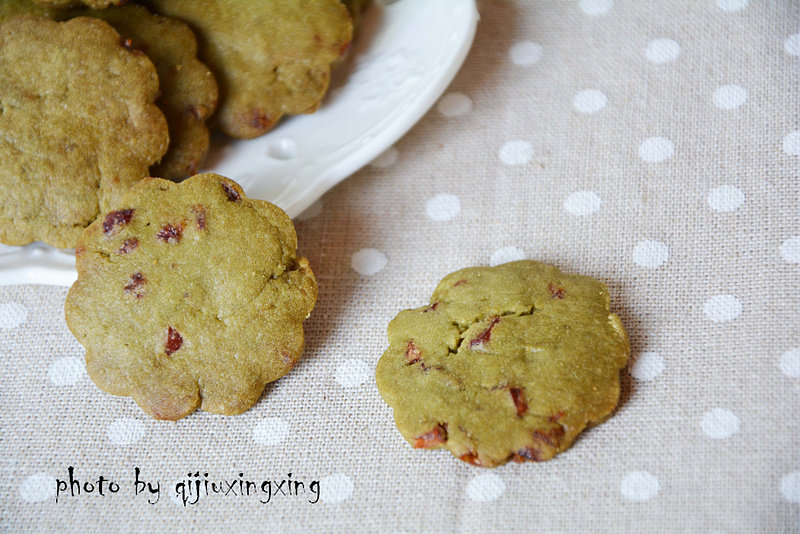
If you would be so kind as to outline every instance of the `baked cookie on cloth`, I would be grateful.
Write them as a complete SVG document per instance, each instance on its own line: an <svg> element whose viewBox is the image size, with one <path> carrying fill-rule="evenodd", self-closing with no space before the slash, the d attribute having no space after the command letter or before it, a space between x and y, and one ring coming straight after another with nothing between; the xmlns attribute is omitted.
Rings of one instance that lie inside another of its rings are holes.
<svg viewBox="0 0 800 534"><path fill-rule="evenodd" d="M267 383L277 380L291 369L303 351L303 321L309 316L317 297L317 284L306 259L296 256L297 241L292 222L281 209L265 201L248 199L236 182L214 174L200 174L178 184L162 179L146 179L133 186L122 200L85 230L76 249L78 278L68 293L65 306L67 325L86 350L87 371L97 386L109 393L133 397L142 409L157 419L177 420L199 408L213 413L236 414L246 411L257 401Z"/></svg>
<svg viewBox="0 0 800 534"><path fill-rule="evenodd" d="M145 0L144 4L157 13L177 18L187 23L195 32L198 38L201 60L208 64L217 77L220 90L220 101L215 121L221 130L234 138L252 138L264 134L285 114L311 113L317 109L328 87L331 67L349 48L353 30L351 17L346 7L338 0Z"/></svg>
<svg viewBox="0 0 800 534"><path fill-rule="evenodd" d="M491 267L468 268L447 275L436 288L428 306L400 312L388 325L389 347L379 360L376 371L377 386L385 402L393 409L395 423L403 436L414 448L445 448L458 458L478 466L493 467L509 461L545 461L568 448L582 430L607 418L617 405L620 391L619 371L625 367L629 354L629 342L618 317L609 311L609 298L605 285L589 277L562 273L557 267L527 260Z"/></svg>
<svg viewBox="0 0 800 534"><path fill-rule="evenodd" d="M39 239L57 247L73 247L82 231L99 213L117 202L130 185L148 175L148 169L164 155L169 142L167 124L163 114L154 104L159 88L155 67L145 55L127 49L117 32L103 21L82 17L59 23L37 15L23 15L0 25L0 242L12 245L23 245Z"/></svg>

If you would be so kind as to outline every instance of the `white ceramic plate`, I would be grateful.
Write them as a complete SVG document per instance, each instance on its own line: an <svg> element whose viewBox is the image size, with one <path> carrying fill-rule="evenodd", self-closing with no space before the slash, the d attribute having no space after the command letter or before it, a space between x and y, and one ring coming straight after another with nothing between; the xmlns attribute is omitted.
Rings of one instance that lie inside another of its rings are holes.
<svg viewBox="0 0 800 534"><path fill-rule="evenodd" d="M478 18L475 0L376 0L365 13L359 35L346 61L334 73L330 92L317 113L285 119L270 133L253 140L237 141L214 138L205 170L225 175L239 182L249 196L272 201L294 218L332 187L376 157L393 144L419 120L442 94L460 67L472 43ZM76 276L72 251L57 250L40 242L22 247L0 246L0 285L21 284L71 285Z"/></svg>

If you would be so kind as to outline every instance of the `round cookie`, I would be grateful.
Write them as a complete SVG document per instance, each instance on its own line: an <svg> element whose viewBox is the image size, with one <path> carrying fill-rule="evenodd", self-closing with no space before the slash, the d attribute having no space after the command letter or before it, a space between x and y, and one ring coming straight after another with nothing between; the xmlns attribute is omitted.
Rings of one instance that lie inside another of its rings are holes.
<svg viewBox="0 0 800 534"><path fill-rule="evenodd" d="M428 306L400 312L387 328L390 345L377 364L376 382L384 401L393 409L395 421L403 437L415 448L445 448L458 458L478 466L493 467L510 460L544 461L568 448L582 430L607 418L617 405L620 390L619 373L625 367L629 354L629 342L618 317L609 311L609 299L605 285L589 277L562 273L555 266L524 260L493 267L468 268L449 274L438 284Z"/></svg>
<svg viewBox="0 0 800 534"><path fill-rule="evenodd" d="M76 249L78 279L68 292L65 307L67 325L86 350L87 371L92 379L105 392L133 397L143 410L158 419L176 420L199 408L213 413L239 414L255 404L266 385L291 370L303 350L303 320L309 316L317 297L317 285L306 259L296 257L296 236L290 218L277 207L265 201L248 199L235 182L214 174L200 174L179 183L153 178L136 183L118 204L86 229Z"/></svg>
<svg viewBox="0 0 800 534"><path fill-rule="evenodd" d="M220 104L214 121L227 134L236 138L252 138L264 134L285 114L311 113L317 109L329 85L331 65L348 50L352 37L352 21L347 9L339 0L261 0L257 2L245 0L146 0L145 4L157 13L177 18L187 23L197 33L201 59L209 65L217 77L220 90Z"/></svg>
<svg viewBox="0 0 800 534"><path fill-rule="evenodd" d="M73 247L82 231L99 213L118 201L129 186L148 174L148 169L166 152L169 140L166 119L154 104L158 91L158 80L155 68L148 58L125 48L118 34L104 21L82 17L59 23L34 15L23 15L0 25L0 219L0 242L13 245L22 245L39 239L58 247Z"/></svg>

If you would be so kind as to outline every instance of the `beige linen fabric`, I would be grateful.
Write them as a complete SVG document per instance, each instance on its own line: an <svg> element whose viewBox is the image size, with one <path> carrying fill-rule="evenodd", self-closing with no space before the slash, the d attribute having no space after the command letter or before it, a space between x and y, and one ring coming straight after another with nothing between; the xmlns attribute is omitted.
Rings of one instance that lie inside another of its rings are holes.
<svg viewBox="0 0 800 534"><path fill-rule="evenodd" d="M519 532L606 532L771 533L800 531L800 180L800 5L794 1L724 0L586 0L578 1L482 2L476 43L446 96L389 152L333 190L297 222L302 254L308 257L320 283L320 300L308 323L306 357L289 375L272 385L253 409L236 418L197 413L176 423L152 421L129 400L101 393L85 375L82 349L65 328L62 307L67 289L37 286L0 287L0 531ZM511 464L485 471L454 460L449 453L412 450L401 438L374 385L374 365L386 346L385 327L399 310L424 304L439 279L454 269L519 258L540 259L605 281L631 338L633 365L623 376L622 403L613 419L585 433L571 449L548 463ZM213 480L304 481L302 495L253 496L202 496L197 504L185 506L170 496L189 473ZM55 497L56 479L65 480L70 465L80 480L112 479L121 486L116 494ZM161 499L153 506L132 489L136 466L144 479L161 481ZM321 481L321 500L311 504L310 482Z"/></svg>

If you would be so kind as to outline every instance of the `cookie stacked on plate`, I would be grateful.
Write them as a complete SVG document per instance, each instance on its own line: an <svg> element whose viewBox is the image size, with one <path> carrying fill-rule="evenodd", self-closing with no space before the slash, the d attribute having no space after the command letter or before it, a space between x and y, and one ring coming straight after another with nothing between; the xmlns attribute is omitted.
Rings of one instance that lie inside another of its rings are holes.
<svg viewBox="0 0 800 534"><path fill-rule="evenodd" d="M132 396L152 417L176 420L199 408L216 413L241 414L256 402L266 384L289 372L303 350L303 322L315 304L318 286L306 259L296 256L297 241L290 217L269 202L247 198L237 183L215 174L196 175L209 149L210 129L218 128L234 138L251 138L267 132L283 115L314 112L328 88L331 70L347 50L363 0L219 0L128 3L121 0L0 0L0 242L20 246L37 240L62 248L75 247L78 276L66 302L66 323L86 349L87 369L97 385L110 393Z"/></svg>
<svg viewBox="0 0 800 534"><path fill-rule="evenodd" d="M327 90L331 69L351 45L354 18L360 11L363 1L315 0L267 0L253 3L248 0L151 0L140 5L112 0L0 0L0 242L15 246L40 241L62 248L74 247L82 230L116 203L133 183L150 175L179 180L196 173L203 165L209 146L209 127L218 128L234 138L252 138L267 132L283 115L314 112Z"/></svg>

